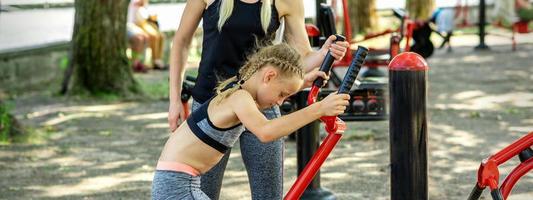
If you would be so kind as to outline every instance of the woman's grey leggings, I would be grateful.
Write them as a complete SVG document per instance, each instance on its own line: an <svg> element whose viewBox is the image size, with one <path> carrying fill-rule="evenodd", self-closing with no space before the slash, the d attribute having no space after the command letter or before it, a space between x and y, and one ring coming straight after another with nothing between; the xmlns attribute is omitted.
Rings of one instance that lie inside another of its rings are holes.
<svg viewBox="0 0 533 200"><path fill-rule="evenodd" d="M152 184L152 200L209 200L209 197L205 193L201 191L200 186L200 176L193 176L189 174L183 172L179 172L162 170L156 170Z"/></svg>
<svg viewBox="0 0 533 200"><path fill-rule="evenodd" d="M283 191L283 147L284 145L283 138L269 143L263 143L252 133L247 130L239 137L241 153L248 175L253 200L275 200L282 199ZM228 150L224 156L218 164L205 174L201 176L201 188L210 199L218 200L220 192L223 176L231 150ZM263 113L268 119L273 119L281 116L279 108L280 107L277 106L264 110ZM193 100L192 110L195 110L201 105L197 102Z"/></svg>

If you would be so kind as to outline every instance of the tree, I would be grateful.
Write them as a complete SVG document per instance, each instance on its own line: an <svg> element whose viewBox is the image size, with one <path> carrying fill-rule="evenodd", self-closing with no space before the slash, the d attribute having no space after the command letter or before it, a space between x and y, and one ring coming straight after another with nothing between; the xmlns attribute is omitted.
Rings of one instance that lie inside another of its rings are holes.
<svg viewBox="0 0 533 200"><path fill-rule="evenodd" d="M375 0L348 0L348 10L352 27L352 31L354 34L361 33L371 32L375 27L376 22L378 17L376 11Z"/></svg>
<svg viewBox="0 0 533 200"><path fill-rule="evenodd" d="M432 15L433 10L435 6L434 0L407 0L406 3L406 7L408 12L411 19L426 20Z"/></svg>
<svg viewBox="0 0 533 200"><path fill-rule="evenodd" d="M74 30L72 38L71 60L69 70L73 70L74 75L72 85L72 91L77 93L86 91L93 95L98 94L116 94L124 96L140 92L138 85L133 76L126 53L127 38L126 35L126 19L129 0L75 0L75 19ZM68 74L66 78L68 85Z"/></svg>

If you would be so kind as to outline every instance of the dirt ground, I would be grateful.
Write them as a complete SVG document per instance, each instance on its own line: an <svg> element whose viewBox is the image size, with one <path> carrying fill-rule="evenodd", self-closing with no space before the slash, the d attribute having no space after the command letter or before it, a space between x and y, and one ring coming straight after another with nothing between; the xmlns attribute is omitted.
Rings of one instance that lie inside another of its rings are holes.
<svg viewBox="0 0 533 200"><path fill-rule="evenodd" d="M104 101L68 99L40 93L16 97L14 113L23 124L39 131L48 138L35 144L0 145L0 199L149 199L151 181L156 161L167 136L166 112L168 104L167 100L141 101ZM471 36L455 37L453 41L457 45L451 54L441 50L428 60L430 67L428 112L429 116L429 199L466 199L476 180L476 172L481 160L529 132L533 131L533 61L533 44L520 44L517 52L510 52L510 46L505 38L488 38L491 45L492 51L474 53L473 48L478 38ZM323 166L321 173L321 185L330 190L340 199L390 199L388 121L374 122L349 122L349 130ZM225 175L221 199L251 199L247 176L237 146L233 151ZM296 155L295 142L286 140L285 177L285 192L296 178ZM509 199L533 199L533 172L520 179ZM151 72L137 78L163 82L167 80L167 72ZM499 169L504 177L519 162L515 157ZM483 199L491 199L486 190Z"/></svg>

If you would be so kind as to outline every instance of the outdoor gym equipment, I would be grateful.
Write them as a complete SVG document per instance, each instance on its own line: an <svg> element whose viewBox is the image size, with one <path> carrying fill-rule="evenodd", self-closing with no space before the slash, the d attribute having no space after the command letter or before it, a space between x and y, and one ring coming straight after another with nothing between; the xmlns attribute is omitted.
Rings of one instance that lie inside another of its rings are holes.
<svg viewBox="0 0 533 200"><path fill-rule="evenodd" d="M494 200L503 200L507 198L516 182L533 168L533 151L531 147L533 144L533 132L531 132L511 144L500 151L483 160L480 165L477 177L477 183L468 198L468 200L478 200L486 186L489 187L491 191L491 195ZM509 160L517 154L521 162L521 163L512 170L502 183L500 187L498 187L499 175L498 166Z"/></svg>
<svg viewBox="0 0 533 200"><path fill-rule="evenodd" d="M349 106L345 113L338 116L345 121L362 121L385 120L387 117L385 104L386 80L383 73L378 77L371 79L360 79L361 83L357 89L353 89L349 93L351 97ZM316 48L322 45L326 37L336 34L335 20L333 11L330 6L323 4L317 4L317 26L310 24L306 24L306 29L311 45ZM343 73L347 68L351 62L351 56L345 56L341 60L333 61L333 67L337 69L331 71L329 85L333 88L337 88L341 85L342 76L337 74ZM294 97L282 107L285 110L291 110L291 106L302 108L299 104L305 105L306 100L306 95L299 97ZM345 32L348 39L351 37L349 20L346 20L344 26L348 27ZM369 67L368 62L370 55L368 55L364 65ZM347 54L351 54L352 50L348 49ZM347 7L344 7L347 14Z"/></svg>
<svg viewBox="0 0 533 200"><path fill-rule="evenodd" d="M186 76L186 79L183 81L182 86L182 91L180 99L183 106L183 109L185 114L184 118L186 118L189 116L190 112L188 101L192 96L192 90L196 81L196 78L192 76Z"/></svg>
<svg viewBox="0 0 533 200"><path fill-rule="evenodd" d="M323 163L340 139L346 127L345 123L341 119L336 116L324 116L319 119L325 124L325 130L329 133L326 137L311 159L300 173L298 178L285 197L284 200L294 200L299 199L307 187L319 170L319 169ZM353 85L366 56L368 51L365 47L359 46L359 47L353 56L352 62L337 92L347 94L351 89ZM316 102L319 91L323 84L324 79L318 78L314 83L308 94L307 101L309 105ZM330 52L328 52L319 70L328 73L331 69L333 62L333 58ZM337 37L342 39L345 37L337 36Z"/></svg>
<svg viewBox="0 0 533 200"><path fill-rule="evenodd" d="M485 36L488 34L507 37L507 35L502 35L494 32L490 33L486 33L485 27L488 23L487 24L486 9L486 0L479 0L479 9L478 16L479 22L475 24L477 24L478 31L479 43L475 48L477 50L487 50L491 48L485 43ZM516 52L516 45L517 47L516 38L516 34L525 34L533 32L533 30L529 29L529 25L530 21L524 20L520 20L512 23L511 27L504 27L500 20L492 24L493 26L508 29L510 29L511 33L512 50ZM458 11L456 17L462 14L462 22L458 27L466 27L473 26L473 23L468 21L468 16L469 10L468 1L466 1L465 5L461 5L461 0L459 0L455 9Z"/></svg>

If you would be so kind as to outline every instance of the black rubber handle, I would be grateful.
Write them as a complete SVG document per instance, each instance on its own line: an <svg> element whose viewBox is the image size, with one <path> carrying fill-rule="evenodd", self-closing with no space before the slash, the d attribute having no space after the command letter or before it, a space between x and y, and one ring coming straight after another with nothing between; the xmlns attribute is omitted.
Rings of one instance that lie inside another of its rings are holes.
<svg viewBox="0 0 533 200"><path fill-rule="evenodd" d="M504 200L503 196L500 190L499 189L495 189L491 191L491 195L493 199L494 200Z"/></svg>
<svg viewBox="0 0 533 200"><path fill-rule="evenodd" d="M368 52L368 49L362 46L359 46L355 53L354 51L352 60L344 78L339 88L338 93L341 93L348 94L353 85L361 68L361 67L364 62Z"/></svg>
<svg viewBox="0 0 533 200"><path fill-rule="evenodd" d="M482 193L484 188L480 188L477 183L474 188L472 190L468 198L468 200L478 200L480 197Z"/></svg>
<svg viewBox="0 0 533 200"><path fill-rule="evenodd" d="M187 75L185 79L185 80L193 82L196 82L197 78L189 75Z"/></svg>
<svg viewBox="0 0 533 200"><path fill-rule="evenodd" d="M319 69L319 70L324 72L328 75L330 71L333 63L334 61L334 57L332 56L330 51L328 49L328 51ZM323 83L324 79L320 77L318 77L313 83L313 85L319 87L319 88L323 86ZM338 41L344 41L346 40L344 36L336 34L335 35L336 37L335 42Z"/></svg>

